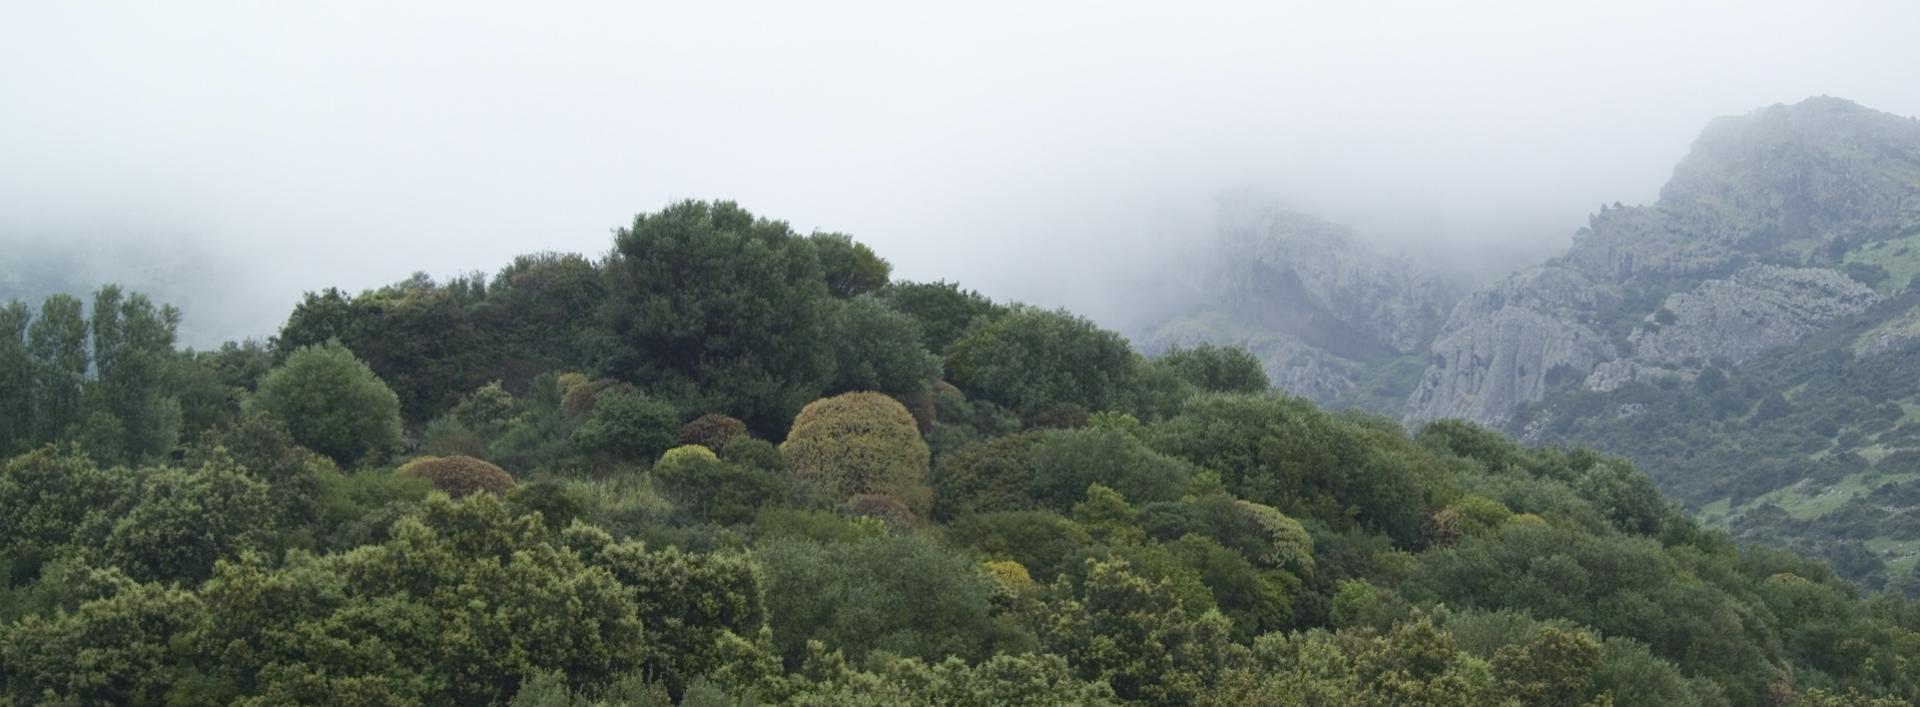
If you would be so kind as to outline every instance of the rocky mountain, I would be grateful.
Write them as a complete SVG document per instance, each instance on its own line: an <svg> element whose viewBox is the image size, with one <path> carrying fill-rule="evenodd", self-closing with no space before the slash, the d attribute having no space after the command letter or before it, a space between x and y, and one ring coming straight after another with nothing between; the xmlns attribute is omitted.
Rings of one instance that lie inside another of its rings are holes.
<svg viewBox="0 0 1920 707"><path fill-rule="evenodd" d="M1461 288L1406 258L1380 254L1358 242L1348 228L1268 204L1239 199L1222 205L1217 238L1196 282L1201 283L1181 314L1153 325L1145 337L1149 349L1206 342L1243 346L1261 359L1278 388L1333 406L1359 405L1389 410L1410 391L1423 356Z"/></svg>
<svg viewBox="0 0 1920 707"><path fill-rule="evenodd" d="M1768 349L1794 342L1854 315L1904 287L1914 274L1909 241L1920 232L1920 121L1874 111L1844 100L1822 97L1712 121L1651 206L1603 206L1563 256L1472 293L1455 306L1431 344L1425 372L1404 407L1409 421L1455 417L1493 425L1507 424L1516 409L1568 388L1608 391L1633 381L1690 380L1711 363L1739 364Z"/></svg>

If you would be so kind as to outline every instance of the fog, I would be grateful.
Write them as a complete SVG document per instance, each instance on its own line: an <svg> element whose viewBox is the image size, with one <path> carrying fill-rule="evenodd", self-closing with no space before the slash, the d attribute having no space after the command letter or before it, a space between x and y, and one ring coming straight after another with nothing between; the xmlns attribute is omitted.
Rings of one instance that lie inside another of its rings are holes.
<svg viewBox="0 0 1920 707"><path fill-rule="evenodd" d="M440 276L499 267L515 254L544 250L605 252L610 229L679 198L728 198L799 229L845 231L877 248L904 278L957 280L996 296L1123 318L1114 283L1138 283L1206 237L1217 194L1251 190L1356 229L1384 249L1409 251L1469 278L1485 278L1554 253L1600 202L1647 203L1709 118L1827 93L1900 115L1920 115L1919 3L1316 3L960 3L932 11L923 3L240 3L58 3L12 3L0 20L0 248L80 243L155 279L202 293L199 338L270 334L303 289L376 286L421 270Z"/></svg>

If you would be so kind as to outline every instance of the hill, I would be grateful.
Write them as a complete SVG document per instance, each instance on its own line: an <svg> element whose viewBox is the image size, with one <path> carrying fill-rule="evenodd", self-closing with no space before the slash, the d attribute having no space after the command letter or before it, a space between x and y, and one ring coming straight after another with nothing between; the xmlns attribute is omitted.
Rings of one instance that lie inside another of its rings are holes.
<svg viewBox="0 0 1920 707"><path fill-rule="evenodd" d="M1691 520L1628 461L1580 449L1533 448L1458 420L1408 430L1392 417L1329 410L1270 388L1258 358L1238 349L1196 345L1145 358L1118 335L1071 314L991 301L953 284L892 281L886 260L842 234L800 234L730 203L686 202L635 217L603 260L553 253L518 259L492 278L414 279L365 293L314 292L292 312L271 349L235 345L193 355L173 348L178 311L116 287L0 309L0 452L0 704L1018 705L1894 705L1920 700L1920 608L1896 592L1866 596L1818 561L1752 545Z"/></svg>

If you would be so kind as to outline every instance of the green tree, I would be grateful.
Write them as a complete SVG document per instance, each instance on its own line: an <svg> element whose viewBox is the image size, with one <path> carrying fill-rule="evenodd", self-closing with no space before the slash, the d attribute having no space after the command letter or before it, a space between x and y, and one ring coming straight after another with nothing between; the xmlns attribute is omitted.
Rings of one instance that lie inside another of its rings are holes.
<svg viewBox="0 0 1920 707"><path fill-rule="evenodd" d="M0 680L4 680L6 697L21 704L89 705L93 704L160 705L175 703L171 698L192 673L190 657L177 649L177 645L203 627L211 614L205 601L178 586L136 583L112 570L94 571L89 581L101 596L82 603L77 610L49 617L29 616L0 634Z"/></svg>
<svg viewBox="0 0 1920 707"><path fill-rule="evenodd" d="M90 414L89 431L97 437L89 441L89 448L115 461L139 461L165 455L178 443L182 411L177 397L171 394L176 358L173 346L180 313L170 306L156 308L142 293L126 295L115 285L102 286L95 296L91 322L95 380L88 390ZM104 416L113 422L105 429L91 421Z"/></svg>
<svg viewBox="0 0 1920 707"><path fill-rule="evenodd" d="M1235 660L1236 647L1228 639L1230 621L1213 611L1195 615L1183 607L1166 582L1153 582L1134 573L1125 561L1091 562L1086 580L1078 593L1070 592L1063 582L1055 582L1057 597L1049 608L1050 623L1041 634L1051 650L1064 656L1087 679L1108 682L1120 698L1164 705L1192 703L1214 678L1215 674Z"/></svg>
<svg viewBox="0 0 1920 707"><path fill-rule="evenodd" d="M1190 463L1155 451L1138 438L1120 429L1089 429L1051 430L1041 433L1029 449L1026 461L1032 472L1031 495L1035 500L1058 509L1065 509L1084 497L1089 485L1100 484L1116 490L1130 502L1139 504L1179 499L1187 490L1195 470Z"/></svg>
<svg viewBox="0 0 1920 707"><path fill-rule="evenodd" d="M879 293L880 298L894 309L912 317L920 323L926 349L937 354L944 354L952 343L959 339L969 326L977 320L996 318L1008 310L974 291L962 289L958 284L941 281L932 283L894 282Z"/></svg>
<svg viewBox="0 0 1920 707"><path fill-rule="evenodd" d="M1026 414L1071 402L1095 410L1119 407L1135 375L1139 359L1122 337L1066 312L1019 307L998 318L976 320L949 349L946 367L954 383L975 395L1006 405Z"/></svg>
<svg viewBox="0 0 1920 707"><path fill-rule="evenodd" d="M755 555L762 569L775 644L791 665L797 665L809 641L821 641L861 658L874 651L939 660L951 655L973 660L986 656L992 620L989 599L993 586L974 561L915 536L877 538L853 543L821 544L809 541L775 541L759 548Z"/></svg>
<svg viewBox="0 0 1920 707"><path fill-rule="evenodd" d="M81 424L83 409L83 390L90 362L87 345L87 325L80 300L68 295L54 295L43 301L39 315L29 326L27 332L27 351L34 365L34 419L38 422L36 438L47 441L65 439Z"/></svg>
<svg viewBox="0 0 1920 707"><path fill-rule="evenodd" d="M295 441L344 465L393 450L400 444L399 398L363 363L337 341L322 345L305 347L293 352L284 363L262 379L258 393L247 401L247 411L268 414L282 421Z"/></svg>
<svg viewBox="0 0 1920 707"><path fill-rule="evenodd" d="M15 300L0 309L0 456L10 456L26 450L36 441L35 416L35 367L27 346L27 332L32 319L31 310L22 302Z"/></svg>
<svg viewBox="0 0 1920 707"><path fill-rule="evenodd" d="M923 348L920 326L913 318L893 310L871 296L860 296L845 302L838 311L835 341L836 373L828 391L834 393L864 390L878 391L898 396L914 393L940 377L941 360Z"/></svg>
<svg viewBox="0 0 1920 707"><path fill-rule="evenodd" d="M973 513L1028 509L1033 505L1032 489L1035 475L1027 457L1038 436L1034 434L1016 434L974 442L938 457L933 471L934 517L945 522Z"/></svg>
<svg viewBox="0 0 1920 707"><path fill-rule="evenodd" d="M630 227L619 229L609 265L609 295L605 311L614 344L609 370L616 375L705 409L727 411L763 432L778 430L805 402L817 397L832 376L831 301L813 242L794 234L785 223L760 219L731 202L686 201L656 213L637 215Z"/></svg>
<svg viewBox="0 0 1920 707"><path fill-rule="evenodd" d="M808 237L817 252L828 289L836 298L849 299L877 291L887 285L892 266L866 245L857 242L847 235L835 233L815 233Z"/></svg>
<svg viewBox="0 0 1920 707"><path fill-rule="evenodd" d="M245 550L265 548L275 531L269 487L250 476L230 458L218 457L189 472L172 469L157 469L144 472L132 505L113 524L103 541L100 554L106 561L137 580L197 583L209 577L217 560L232 557Z"/></svg>
<svg viewBox="0 0 1920 707"><path fill-rule="evenodd" d="M1257 393L1267 391L1271 384L1259 360L1242 348L1227 346L1215 346L1209 342L1192 347L1173 346L1153 364L1171 369L1183 380L1206 392L1227 393Z"/></svg>

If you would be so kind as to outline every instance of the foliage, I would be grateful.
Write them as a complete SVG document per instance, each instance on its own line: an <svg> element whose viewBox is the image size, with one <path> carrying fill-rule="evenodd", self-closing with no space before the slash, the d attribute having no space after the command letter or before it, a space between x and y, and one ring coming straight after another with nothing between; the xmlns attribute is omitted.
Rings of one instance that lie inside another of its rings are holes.
<svg viewBox="0 0 1920 707"><path fill-rule="evenodd" d="M617 376L708 410L725 410L762 432L777 431L803 404L819 395L832 373L832 303L814 242L794 234L785 223L758 218L733 203L688 201L671 205L658 213L637 215L629 227L618 230L609 266L609 298L604 310L610 333L616 343L608 369Z"/></svg>
<svg viewBox="0 0 1920 707"><path fill-rule="evenodd" d="M1039 411L1067 402L1097 409L1117 408L1125 399L1139 363L1136 355L1121 336L1066 312L1017 307L997 318L975 320L949 348L946 367L954 383L976 395L1023 412Z"/></svg>
<svg viewBox="0 0 1920 707"><path fill-rule="evenodd" d="M717 452L725 447L736 438L744 437L748 434L745 423L737 419L716 413L709 413L700 416L682 426L679 431L678 441L682 444L701 445Z"/></svg>
<svg viewBox="0 0 1920 707"><path fill-rule="evenodd" d="M997 318L1008 310L974 291L963 289L957 284L941 281L932 283L902 282L892 283L879 293L880 298L894 309L912 317L920 323L925 349L942 355L977 320Z"/></svg>
<svg viewBox="0 0 1920 707"><path fill-rule="evenodd" d="M941 359L925 350L920 324L910 316L894 310L873 296L860 296L845 302L836 312L835 373L827 391L834 393L867 390L899 395L914 393L941 375Z"/></svg>
<svg viewBox="0 0 1920 707"><path fill-rule="evenodd" d="M1016 434L975 442L939 456L933 471L934 518L948 520L975 513L1025 509L1032 503L1033 470L1028 461L1028 454L1039 436L1032 434Z"/></svg>
<svg viewBox="0 0 1920 707"><path fill-rule="evenodd" d="M490 493L505 497L514 485L513 477L499 467L480 459L462 456L444 458L424 457L410 461L398 468L395 473L425 479L432 483L435 488L455 498L462 498L477 492Z"/></svg>
<svg viewBox="0 0 1920 707"><path fill-rule="evenodd" d="M1114 488L1129 501L1137 503L1174 500L1184 494L1194 473L1192 466L1183 460L1156 452L1141 440L1122 431L1110 429L1051 430L1040 434L1028 450L1026 462L1032 473L1031 498L1056 508L1065 509L1084 496L1089 485L1100 484Z"/></svg>
<svg viewBox="0 0 1920 707"><path fill-rule="evenodd" d="M861 657L873 651L937 660L952 656L976 660L991 651L985 640L991 635L989 597L994 587L974 562L912 535L833 544L804 541L779 541L760 547L755 555L763 569L775 645L791 666L799 665L808 641L819 641Z"/></svg>
<svg viewBox="0 0 1920 707"><path fill-rule="evenodd" d="M295 441L344 465L389 452L399 445L401 435L398 398L368 367L337 341L303 348L292 352L283 364L262 378L257 394L247 400L248 411L270 415L283 423Z"/></svg>
<svg viewBox="0 0 1920 707"><path fill-rule="evenodd" d="M1170 369L1181 379L1201 391L1220 393L1257 393L1265 391L1272 385L1258 359L1242 348L1217 346L1210 343L1203 343L1190 348L1175 346L1153 361L1155 365Z"/></svg>
<svg viewBox="0 0 1920 707"><path fill-rule="evenodd" d="M613 387L597 393L589 416L572 432L572 442L579 451L619 460L642 460L656 457L674 444L680 422L677 410L670 403L623 388Z"/></svg>
<svg viewBox="0 0 1920 707"><path fill-rule="evenodd" d="M794 477L815 487L836 503L858 494L887 494L901 499L918 513L925 513L931 497L925 482L930 454L910 414L898 402L878 393L856 392L819 400L807 405L794 420L792 428L780 449Z"/></svg>

